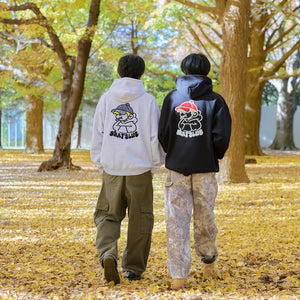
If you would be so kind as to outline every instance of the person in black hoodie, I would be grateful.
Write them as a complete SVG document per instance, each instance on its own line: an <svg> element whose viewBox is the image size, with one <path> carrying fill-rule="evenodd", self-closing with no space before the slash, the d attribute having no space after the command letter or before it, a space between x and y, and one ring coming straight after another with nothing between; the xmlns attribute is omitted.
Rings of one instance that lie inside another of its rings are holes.
<svg viewBox="0 0 300 300"><path fill-rule="evenodd" d="M183 288L186 282L191 265L190 230L191 215L193 210L194 226L194 246L197 255L203 263L203 273L205 277L216 277L217 273L215 263L218 253L215 243L218 230L214 220L214 206L218 188L215 173L219 171L219 159L222 159L229 145L231 130L231 116L225 100L217 93L213 92L212 81L207 76L210 70L210 63L205 55L193 53L184 58L181 64L181 69L185 75L176 79L176 90L171 91L164 100L159 125L159 140L166 154L165 166L169 170L165 186L165 208L167 232L168 256L167 266L173 281L173 289Z"/></svg>

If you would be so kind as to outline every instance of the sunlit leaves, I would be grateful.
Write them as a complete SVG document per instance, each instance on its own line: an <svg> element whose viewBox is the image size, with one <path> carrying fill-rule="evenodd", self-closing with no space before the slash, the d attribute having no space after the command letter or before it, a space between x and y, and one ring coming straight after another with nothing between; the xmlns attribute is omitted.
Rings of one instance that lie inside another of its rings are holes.
<svg viewBox="0 0 300 300"><path fill-rule="evenodd" d="M93 221L93 212L101 184L101 178L96 167L89 159L89 152L73 152L73 162L83 167L84 171L73 172L61 171L46 173L35 172L39 163L51 156L50 152L43 155L26 155L16 151L9 152L0 151L0 298L19 299L217 299L297 299L299 295L299 276L300 264L299 259L300 161L300 155L276 155L256 157L258 164L246 165L247 172L251 180L249 184L220 185L215 208L216 219L219 230L217 243L220 254L218 260L219 280L203 280L201 266L194 252L191 271L188 280L188 285L185 290L177 292L170 290L170 279L166 266L167 253L164 214L164 186L166 171L162 168L154 177L154 192L155 222L148 267L140 282L132 282L122 279L120 284L114 287L105 283L98 261L95 246L95 227ZM119 245L120 259L126 243L127 218L123 223Z"/></svg>

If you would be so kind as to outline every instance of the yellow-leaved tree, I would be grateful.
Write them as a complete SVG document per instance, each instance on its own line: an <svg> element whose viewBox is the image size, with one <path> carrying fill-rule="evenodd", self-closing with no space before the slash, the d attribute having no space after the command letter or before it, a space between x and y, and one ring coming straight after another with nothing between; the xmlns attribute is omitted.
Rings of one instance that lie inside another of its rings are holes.
<svg viewBox="0 0 300 300"><path fill-rule="evenodd" d="M71 135L75 119L81 103L82 99L87 64L91 47L99 17L101 0L91 0L90 5L86 2L76 0L68 2L47 1L26 1L22 4L10 5L10 1L5 2L1 2L0 11L0 23L23 28L27 25L29 29L35 28L39 34L37 38L41 43L54 51L60 64L62 76L62 89L60 94L61 102L61 110L59 127L56 139L55 148L51 159L42 163L38 170L43 171L52 170L60 168L78 169L72 164L71 155ZM72 26L71 19L71 13L75 11L78 13L86 11L86 6L89 6L88 20L86 20L86 25L78 27ZM63 21L69 25L70 31L66 33ZM58 15L60 20L56 19Z"/></svg>

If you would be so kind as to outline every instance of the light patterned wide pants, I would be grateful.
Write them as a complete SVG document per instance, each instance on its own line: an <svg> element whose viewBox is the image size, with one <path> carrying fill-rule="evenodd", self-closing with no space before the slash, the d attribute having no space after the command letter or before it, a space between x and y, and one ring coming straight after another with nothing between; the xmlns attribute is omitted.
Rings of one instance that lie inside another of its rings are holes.
<svg viewBox="0 0 300 300"><path fill-rule="evenodd" d="M191 264L190 229L191 216L193 210L194 226L194 245L196 253L200 259L206 257L217 256L218 254L215 244L216 236L218 231L214 219L214 206L218 188L217 182L215 177L215 173L201 173L185 176L174 171L169 170L165 186L165 207L167 234L168 257L167 264L169 272L172 278L187 278L190 270Z"/></svg>

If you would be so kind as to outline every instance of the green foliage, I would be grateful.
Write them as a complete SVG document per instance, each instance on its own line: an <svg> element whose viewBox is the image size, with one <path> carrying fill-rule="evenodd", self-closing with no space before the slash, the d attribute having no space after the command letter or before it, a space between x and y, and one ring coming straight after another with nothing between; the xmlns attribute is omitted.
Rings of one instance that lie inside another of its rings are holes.
<svg viewBox="0 0 300 300"><path fill-rule="evenodd" d="M1 75L1 85L9 85L14 92L12 96L14 100L26 97L26 95L36 96L44 99L44 109L47 111L53 111L60 106L59 93L62 89L62 74L60 64L55 53L49 48L45 44L39 43L37 39L41 39L50 45L51 42L45 28L37 25L30 25L12 26L0 24L1 30L10 35L7 39L6 35L2 35L1 54L3 60L14 69L18 70L18 75L13 75L13 72L5 72L5 77ZM57 0L32 0L40 9L58 35L67 53L76 56L77 44L79 38L83 31L87 21L90 1L74 0L59 1ZM30 10L14 13L15 17L19 19L28 19L36 17ZM11 12L1 12L1 17L13 17ZM18 4L23 4L20 0Z"/></svg>
<svg viewBox="0 0 300 300"><path fill-rule="evenodd" d="M92 58L89 61L85 82L85 89L83 97L83 101L85 101L92 105L96 106L102 94L109 88L113 81L114 76L113 72L114 72L112 65L101 60Z"/></svg>
<svg viewBox="0 0 300 300"><path fill-rule="evenodd" d="M175 78L167 74L163 75L154 75L172 72L177 76L181 75L179 65L182 58L189 53L204 50L192 38L189 31L192 27L196 30L201 27L218 44L220 40L211 29L220 32L219 26L215 19L213 23L208 14L200 14L200 11L173 1L143 0L139 1L129 0L122 1L112 0L101 0L100 18L94 39L86 76L83 100L92 105L97 102L100 97L110 86L114 78L117 78L116 68L119 58L126 53L132 53L136 47L137 53L145 59L148 68L142 79L148 92L155 96L160 106L167 93L175 88ZM10 38L5 38L0 47L1 61L13 58L12 65L24 74L24 78L17 78L10 73L1 74L0 86L8 86L13 92L12 99L19 99L28 94L39 95L43 97L46 111L52 111L59 107L59 93L62 88L62 77L60 64L52 50L43 45L37 47L29 44L21 51L16 52L15 41ZM76 56L78 40L84 31L87 20L90 1L74 0L32 0L41 10L60 38L68 54ZM43 27L34 25L11 26L0 24L1 31L21 37L25 42L30 39L41 38L50 44L50 40ZM263 105L276 105L277 93L270 84L266 84L263 96ZM208 44L203 36L197 31L198 36L212 55L216 62L220 63L219 54ZM220 84L217 73L212 69L210 76L213 80L215 92L220 92ZM16 17L29 19L34 16L31 11L15 13ZM196 3L205 6L216 6L215 0L203 0ZM1 11L1 17L10 17L13 13ZM41 85L33 87L29 85L34 81L39 81ZM269 63L273 63L277 60L269 58ZM298 92L297 97L298 104L300 96ZM7 96L2 101L9 101ZM18 1L19 5L25 1Z"/></svg>
<svg viewBox="0 0 300 300"><path fill-rule="evenodd" d="M15 101L20 99L17 99L15 90L12 88L11 88L10 84L7 84L7 82L1 81L0 82L0 109L18 105L18 101Z"/></svg>
<svg viewBox="0 0 300 300"><path fill-rule="evenodd" d="M145 42L151 33L143 27L146 21L149 20L151 11L155 8L155 1L152 0L148 1L139 1L127 0L122 2L114 0L105 0L101 2L101 22L98 29L102 40L106 42L108 47L112 49L116 48L122 51L122 53L139 53L145 49L146 44Z"/></svg>
<svg viewBox="0 0 300 300"><path fill-rule="evenodd" d="M146 91L153 95L156 99L159 106L161 108L163 101L166 96L171 90L175 89L175 79L168 75L159 75L157 76L152 74L148 72L148 73L144 74L142 78L143 81L145 86Z"/></svg>
<svg viewBox="0 0 300 300"><path fill-rule="evenodd" d="M269 82L267 82L264 87L264 89L262 97L262 105L269 106L273 106L277 104L278 96L278 92L274 85ZM300 85L299 85L296 92L296 105L299 106L300 104Z"/></svg>
<svg viewBox="0 0 300 300"><path fill-rule="evenodd" d="M274 85L267 81L264 87L262 98L262 105L269 106L273 106L277 104L278 96L278 92Z"/></svg>

